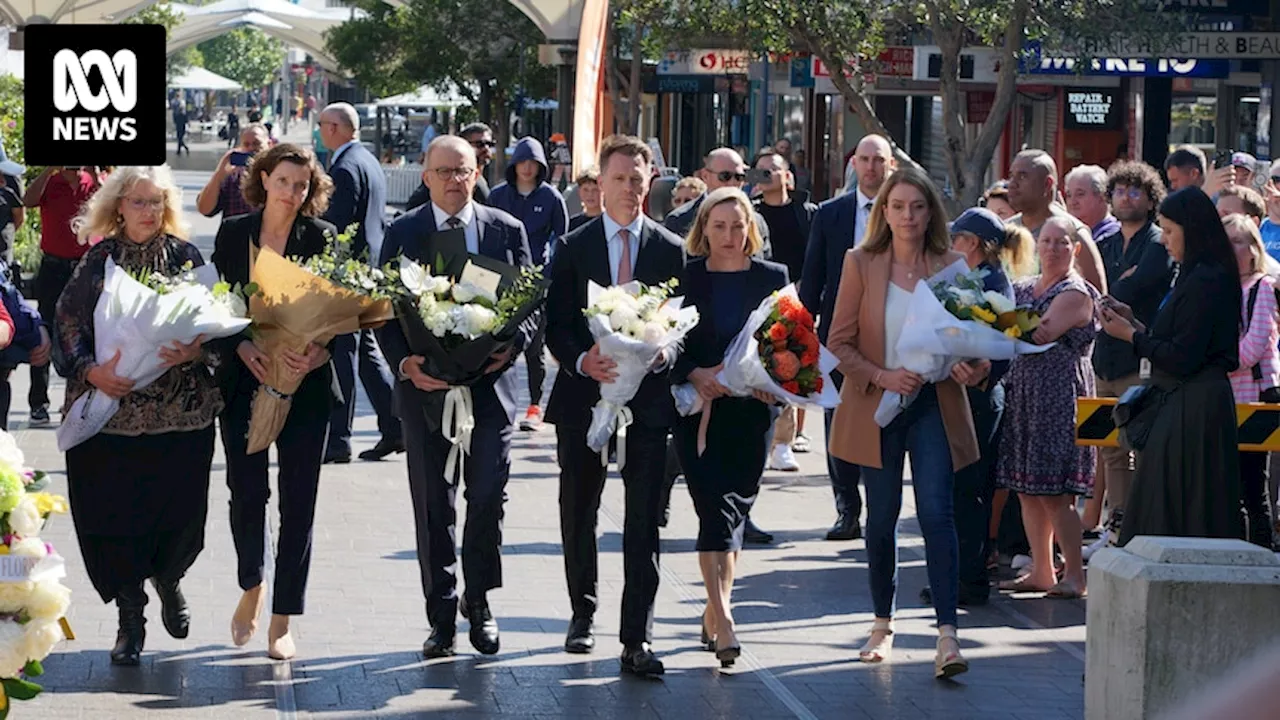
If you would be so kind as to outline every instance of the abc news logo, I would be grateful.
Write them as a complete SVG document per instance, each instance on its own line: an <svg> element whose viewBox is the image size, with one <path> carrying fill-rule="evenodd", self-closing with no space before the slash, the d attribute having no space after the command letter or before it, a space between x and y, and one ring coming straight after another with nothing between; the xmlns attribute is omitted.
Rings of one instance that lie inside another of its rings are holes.
<svg viewBox="0 0 1280 720"><path fill-rule="evenodd" d="M26 27L25 92L27 119L25 127L26 160L33 165L155 165L165 163L165 70L166 60L164 27L154 25L35 25Z"/></svg>

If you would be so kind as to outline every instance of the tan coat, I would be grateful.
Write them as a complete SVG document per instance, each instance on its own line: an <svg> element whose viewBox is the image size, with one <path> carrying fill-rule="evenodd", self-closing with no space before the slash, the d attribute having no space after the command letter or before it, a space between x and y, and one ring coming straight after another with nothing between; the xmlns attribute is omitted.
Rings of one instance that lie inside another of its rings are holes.
<svg viewBox="0 0 1280 720"><path fill-rule="evenodd" d="M876 373L882 371L885 360L885 314L892 264L890 251L872 255L859 248L846 252L837 300L828 339L828 347L840 360L839 370L844 376L840 403L835 412L828 441L829 452L839 459L861 466L882 469L881 430L873 417L885 390L872 383ZM966 390L950 378L936 385L938 400L949 444L954 471L978 461L980 454ZM928 256L929 274L940 271L963 256L950 251L946 256Z"/></svg>

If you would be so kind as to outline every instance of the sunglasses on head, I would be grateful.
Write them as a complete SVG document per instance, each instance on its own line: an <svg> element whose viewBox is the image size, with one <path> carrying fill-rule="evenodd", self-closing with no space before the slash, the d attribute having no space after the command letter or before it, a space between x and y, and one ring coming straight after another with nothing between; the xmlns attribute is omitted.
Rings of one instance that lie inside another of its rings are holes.
<svg viewBox="0 0 1280 720"><path fill-rule="evenodd" d="M721 182L728 182L732 180L735 180L740 182L745 181L746 174L742 172L726 171L722 171L716 174L716 176Z"/></svg>

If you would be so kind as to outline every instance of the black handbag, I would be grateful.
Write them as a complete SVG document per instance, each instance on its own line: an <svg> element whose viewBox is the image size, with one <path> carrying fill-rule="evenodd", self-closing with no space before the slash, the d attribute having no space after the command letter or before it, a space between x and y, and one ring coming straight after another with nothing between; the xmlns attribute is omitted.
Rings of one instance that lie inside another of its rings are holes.
<svg viewBox="0 0 1280 720"><path fill-rule="evenodd" d="M1123 393L1113 411L1112 419L1119 432L1118 440L1121 446L1131 451L1142 451L1146 446L1157 415L1171 391L1149 384L1132 386Z"/></svg>

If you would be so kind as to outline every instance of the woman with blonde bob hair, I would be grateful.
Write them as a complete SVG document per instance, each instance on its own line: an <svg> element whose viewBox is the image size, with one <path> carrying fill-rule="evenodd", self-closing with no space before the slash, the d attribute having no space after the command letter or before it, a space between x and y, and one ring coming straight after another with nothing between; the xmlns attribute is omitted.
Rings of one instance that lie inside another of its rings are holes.
<svg viewBox="0 0 1280 720"><path fill-rule="evenodd" d="M748 197L736 187L714 190L702 204L686 243L690 257L682 286L685 304L697 306L702 321L688 334L684 350L670 373L673 384L692 383L703 402L700 412L678 419L673 428L674 443L700 523L696 546L708 599L702 627L704 644L715 652L723 667L731 666L741 652L729 603L737 559L742 546L747 515L757 495L765 463L771 427L776 413L777 398L758 392L752 397L734 397L716 380L727 348L753 312L767 296L788 285L787 269L781 265L752 258L763 245Z"/></svg>
<svg viewBox="0 0 1280 720"><path fill-rule="evenodd" d="M917 511L925 543L929 582L939 630L935 668L936 678L950 677L968 670L956 634L958 591L958 547L953 504L954 473L979 459L978 443L965 389L982 383L989 368L959 363L950 378L934 384L902 367L895 348L907 315L907 309L916 284L964 257L952 250L946 216L938 190L923 171L909 166L895 172L885 181L872 207L865 242L846 254L827 347L840 359L839 369L845 379L831 428L828 451L837 458L860 466L866 489L867 520L866 539L875 622L859 659L874 663L888 659L891 654L897 571L897 528L902 501L904 459L910 453ZM883 429L873 417L886 390L916 399Z"/></svg>
<svg viewBox="0 0 1280 720"><path fill-rule="evenodd" d="M205 361L201 338L157 350L168 369L158 380L136 391L132 380L116 374L119 353L101 364L95 352L94 312L103 286L107 259L133 274L179 275L186 265L204 265L200 252L185 240L187 229L181 217L181 194L168 167L117 167L72 224L82 243L97 235L104 237L85 254L56 305L56 334L62 350L67 387L63 416L81 395L98 391L121 402L117 412L97 435L67 451L66 463L71 509L87 572L101 598L118 606L119 627L110 662L119 665L139 665L145 637L146 580L151 579L160 598L163 627L175 638L186 638L191 617L178 583L203 548L209 477L214 448L214 420L224 404Z"/></svg>

